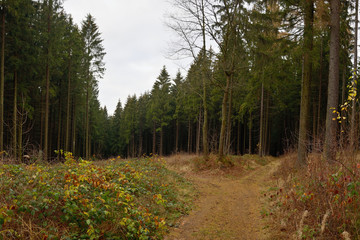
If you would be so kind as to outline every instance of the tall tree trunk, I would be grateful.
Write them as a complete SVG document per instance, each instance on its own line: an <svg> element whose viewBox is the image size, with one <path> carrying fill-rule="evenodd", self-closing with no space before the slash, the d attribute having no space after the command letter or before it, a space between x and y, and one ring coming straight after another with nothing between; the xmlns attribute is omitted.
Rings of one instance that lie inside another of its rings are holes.
<svg viewBox="0 0 360 240"><path fill-rule="evenodd" d="M354 48L354 73L355 71L354 77L352 80L353 82L352 87L354 92L358 91L357 90L357 73L358 75L357 66L357 51L358 31L358 0L355 0L355 19ZM351 125L350 132L350 147L352 151L356 150L357 129L356 124L356 101L355 96L352 101Z"/></svg>
<svg viewBox="0 0 360 240"><path fill-rule="evenodd" d="M202 112L200 107L200 109L198 119L198 125L196 137L196 154L199 155L200 151L200 146L201 132L201 128Z"/></svg>
<svg viewBox="0 0 360 240"><path fill-rule="evenodd" d="M352 147L352 139L353 133L351 132L349 133L350 135L349 139L346 139L345 128L345 121L341 121L340 128L340 144L341 146L345 146L345 142L348 140L350 140L350 149L354 149ZM341 99L341 103L344 103L345 99L346 91L346 78L345 76L346 72L345 72L347 67L345 66L344 66L342 74L342 86ZM353 116L354 115L351 115L351 119ZM352 119L351 120L352 122Z"/></svg>
<svg viewBox="0 0 360 240"><path fill-rule="evenodd" d="M320 126L321 112L321 108L322 90L322 79L323 61L323 39L321 39L320 58L320 66L319 79L319 83L318 102L317 119L316 142L317 142L316 146L318 150L319 152L321 147L320 140Z"/></svg>
<svg viewBox="0 0 360 240"><path fill-rule="evenodd" d="M138 155L140 158L143 154L143 130L141 125L139 133L139 149Z"/></svg>
<svg viewBox="0 0 360 240"><path fill-rule="evenodd" d="M89 132L89 111L90 87L90 76L87 77L89 77L87 85L86 96L86 101L85 105L86 109L86 113L85 118L86 116L85 123L86 121L85 132L85 157L88 161L90 158L90 149Z"/></svg>
<svg viewBox="0 0 360 240"><path fill-rule="evenodd" d="M306 165L307 151L308 142L309 138L308 135L309 129L310 107L310 95L312 72L312 57L311 57L313 45L313 30L314 8L314 4L313 0L305 0L304 4L305 4L304 8L305 12L304 21L304 54L303 52L304 59L303 63L304 67L302 87L301 95L300 118L299 134L298 147L298 152L297 165L300 167Z"/></svg>
<svg viewBox="0 0 360 240"><path fill-rule="evenodd" d="M66 111L67 109L66 116L66 127L65 144L65 151L69 151L70 147L69 148L70 134L70 110L71 104L70 106L71 100L71 60L69 60L68 69L68 81L67 98L67 106Z"/></svg>
<svg viewBox="0 0 360 240"><path fill-rule="evenodd" d="M18 155L20 159L22 158L23 154L23 145L22 141L23 141L22 137L23 131L23 121L24 107L25 103L22 95L21 102L22 103L21 107L18 122L19 122L18 127Z"/></svg>
<svg viewBox="0 0 360 240"><path fill-rule="evenodd" d="M269 120L270 98L270 92L267 92L266 101L266 105L265 122L265 127L263 144L262 151L263 151L262 156L264 156L267 154L269 154L270 138Z"/></svg>
<svg viewBox="0 0 360 240"><path fill-rule="evenodd" d="M263 125L264 121L264 86L262 82L261 87L261 95L260 112L260 124L259 135L260 133L259 140L259 146L258 153L261 158L263 155L263 147L264 129Z"/></svg>
<svg viewBox="0 0 360 240"><path fill-rule="evenodd" d="M163 156L163 128L161 125L160 132L160 156Z"/></svg>
<svg viewBox="0 0 360 240"><path fill-rule="evenodd" d="M203 149L203 155L205 159L207 159L209 154L208 137L208 118L207 97L207 87L205 69L205 65L203 61L202 66L202 72L203 92L203 105L204 115L202 131L203 137L202 135ZM204 62L206 60L206 26L205 11L205 7L204 0L201 0L201 4L202 24L201 23L202 29L203 50L203 60Z"/></svg>
<svg viewBox="0 0 360 240"><path fill-rule="evenodd" d="M233 84L231 80L229 91L228 109L227 114L227 122L226 145L225 149L227 154L230 154L231 146L231 140L232 120L232 110L233 92Z"/></svg>
<svg viewBox="0 0 360 240"><path fill-rule="evenodd" d="M339 63L340 41L340 0L330 0L330 10L331 8L330 23L331 28L330 37L330 48L329 71L328 96L327 108L326 123L324 154L325 158L330 162L334 161L336 156L337 144L336 136L337 134L337 123L336 119L337 117L336 110L337 112L339 85Z"/></svg>
<svg viewBox="0 0 360 240"><path fill-rule="evenodd" d="M45 108L44 139L44 159L47 160L49 151L48 147L49 127L49 114L50 108L49 110L50 104L50 63L51 43L50 39L51 29L51 25L52 5L52 0L50 0L49 3L48 9L47 24L47 31L48 35L47 46L46 69L46 91L45 104Z"/></svg>
<svg viewBox="0 0 360 240"><path fill-rule="evenodd" d="M176 155L179 151L179 145L178 147L179 143L179 121L180 120L176 119L176 131L175 146L175 153Z"/></svg>
<svg viewBox="0 0 360 240"><path fill-rule="evenodd" d="M72 146L71 150L75 155L76 153L76 124L76 103L74 98L73 100L73 106L72 123Z"/></svg>
<svg viewBox="0 0 360 240"><path fill-rule="evenodd" d="M17 73L15 70L14 75L14 91L13 108L13 134L12 132L13 138L13 152L14 156L13 156L16 161L17 159L17 86L18 88L17 83L18 79L17 78Z"/></svg>
<svg viewBox="0 0 360 240"><path fill-rule="evenodd" d="M221 127L219 145L219 160L222 161L224 157L225 153L224 151L225 146L226 134L227 124L228 98L229 93L230 83L231 76L228 74L226 74L226 87L225 87L223 99L222 104L222 116Z"/></svg>
<svg viewBox="0 0 360 240"><path fill-rule="evenodd" d="M244 126L243 131L243 149L242 153L245 154L246 152L246 133L247 131L245 122L244 121L243 128Z"/></svg>
<svg viewBox="0 0 360 240"><path fill-rule="evenodd" d="M61 93L60 96L59 100L58 115L58 125L57 142L57 150L59 151L58 156L58 160L60 163L61 157L60 151L61 149L61 129L62 125L61 123L62 119L61 98ZM60 88L61 90L61 87Z"/></svg>
<svg viewBox="0 0 360 240"><path fill-rule="evenodd" d="M156 153L156 124L157 123L153 122L153 139L152 150L152 154L155 155Z"/></svg>
<svg viewBox="0 0 360 240"><path fill-rule="evenodd" d="M249 126L249 141L248 139L249 143L249 148L248 153L251 154L252 154L252 128L253 122L251 121L253 121L252 117L252 113L250 111Z"/></svg>
<svg viewBox="0 0 360 240"><path fill-rule="evenodd" d="M192 121L188 120L188 141L187 152L190 153L191 151L191 122Z"/></svg>
<svg viewBox="0 0 360 240"><path fill-rule="evenodd" d="M1 74L0 93L0 151L1 153L4 149L4 134L3 130L4 122L4 90L5 72L4 68L5 62L5 11L5 4L3 1L2 6L2 30L1 59L1 71L0 76ZM0 155L1 159L2 157L2 152Z"/></svg>
<svg viewBox="0 0 360 240"><path fill-rule="evenodd" d="M239 119L238 121L237 136L237 155L240 155L240 146L241 130L241 123Z"/></svg>

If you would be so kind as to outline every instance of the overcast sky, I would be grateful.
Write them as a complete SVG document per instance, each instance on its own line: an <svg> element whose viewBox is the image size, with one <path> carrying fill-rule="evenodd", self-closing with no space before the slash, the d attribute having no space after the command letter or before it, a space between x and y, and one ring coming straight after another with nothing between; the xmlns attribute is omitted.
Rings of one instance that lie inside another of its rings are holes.
<svg viewBox="0 0 360 240"><path fill-rule="evenodd" d="M112 116L119 98L124 106L127 96L135 94L138 96L146 91L150 90L164 64L166 66L171 77L174 78L178 69L186 67L190 60L182 61L174 61L167 58L170 43L170 39L174 39L174 34L165 25L165 15L169 10L170 4L165 0L65 0L64 5L65 11L73 16L74 22L80 26L82 21L89 12L94 17L101 33L106 53L104 60L106 67L104 78L99 80L99 99L102 106L106 105L108 112Z"/></svg>

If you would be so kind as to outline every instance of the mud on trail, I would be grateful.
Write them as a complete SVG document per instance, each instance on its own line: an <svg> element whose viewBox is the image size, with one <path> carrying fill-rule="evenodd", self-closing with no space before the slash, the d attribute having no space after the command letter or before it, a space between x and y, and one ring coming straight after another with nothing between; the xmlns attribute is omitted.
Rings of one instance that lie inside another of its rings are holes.
<svg viewBox="0 0 360 240"><path fill-rule="evenodd" d="M182 218L179 222L178 226L171 229L169 234L164 238L167 240L178 240L199 239L203 240L232 239L244 239L248 240L253 239L267 239L270 237L267 224L261 216L262 204L261 200L262 192L270 187L271 177L280 164L280 160L273 160L262 166L252 162L251 170L239 169L238 173L225 174L222 172L194 172L185 166L172 168L183 174L187 178L194 183L199 192L194 208L189 215Z"/></svg>

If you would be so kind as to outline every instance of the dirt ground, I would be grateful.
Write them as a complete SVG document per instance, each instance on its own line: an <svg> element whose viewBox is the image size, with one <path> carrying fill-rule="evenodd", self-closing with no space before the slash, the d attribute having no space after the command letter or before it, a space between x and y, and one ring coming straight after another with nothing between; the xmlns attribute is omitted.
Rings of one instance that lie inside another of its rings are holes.
<svg viewBox="0 0 360 240"><path fill-rule="evenodd" d="M182 240L199 239L203 240L240 239L250 240L269 239L269 226L264 220L261 215L262 205L261 201L262 192L270 187L271 176L280 164L280 160L274 160L264 165L256 165L247 170L242 170L240 174L214 174L214 172L193 172L186 168L174 169L180 172L193 182L199 191L199 195L192 212L180 220L178 227L172 228L169 234L164 238L167 240Z"/></svg>

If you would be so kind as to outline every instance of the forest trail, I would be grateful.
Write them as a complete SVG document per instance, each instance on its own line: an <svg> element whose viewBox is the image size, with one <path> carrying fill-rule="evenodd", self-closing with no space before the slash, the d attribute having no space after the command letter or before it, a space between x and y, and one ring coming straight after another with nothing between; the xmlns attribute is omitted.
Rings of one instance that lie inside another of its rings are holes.
<svg viewBox="0 0 360 240"><path fill-rule="evenodd" d="M269 188L272 175L280 164L280 160L276 159L263 166L259 165L253 170L246 170L246 174L232 176L200 173L185 173L186 177L195 184L199 192L194 208L189 215L182 218L177 228L172 228L168 236L165 237L166 240L177 240L200 239L198 240L243 239L247 240L256 239L267 239L269 236L266 224L261 216L261 191Z"/></svg>

